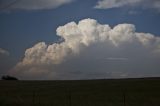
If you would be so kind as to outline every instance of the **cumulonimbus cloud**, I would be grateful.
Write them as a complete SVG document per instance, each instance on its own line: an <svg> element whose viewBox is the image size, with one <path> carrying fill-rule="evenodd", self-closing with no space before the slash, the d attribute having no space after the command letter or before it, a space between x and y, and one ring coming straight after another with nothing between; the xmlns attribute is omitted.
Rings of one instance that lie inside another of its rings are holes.
<svg viewBox="0 0 160 106"><path fill-rule="evenodd" d="M99 23L93 19L82 19L78 24L74 22L70 22L63 26L59 26L57 29L57 34L63 41L59 43L55 43L48 45L44 42L40 42L36 44L32 47L26 50L24 57L11 71L12 74L26 76L44 76L53 75L53 79L61 68L60 65L63 64L63 68L65 67L67 71L67 62L74 63L68 67L76 65L76 61L80 61L77 64L81 63L79 70L82 65L88 64L88 63L84 61L86 58L91 59L95 59L96 65L106 60L103 58L114 59L116 62L116 59L121 60L126 60L127 63L131 57L134 60L136 57L138 59L144 56L148 57L160 57L160 38L153 35L149 33L140 33L136 32L136 27L132 24L119 24L112 28L109 25L105 24L104 25ZM74 62L72 61L72 57L80 57L81 58L74 59L73 58ZM92 62L86 67L93 66ZM65 73L65 69L64 69L59 72ZM130 63L131 66L138 63ZM85 66L81 71L85 70ZM105 53L99 52L97 51L102 51ZM107 69L106 65L103 66ZM90 49L94 47L94 50ZM61 76L57 78L63 78ZM99 58L97 61L96 59ZM96 69L99 70L101 69Z"/></svg>
<svg viewBox="0 0 160 106"><path fill-rule="evenodd" d="M160 11L160 1L158 0L100 0L96 3L98 4L93 8L100 9L106 9L113 8L117 8L125 6L140 6L144 8L149 8L158 9L156 10Z"/></svg>
<svg viewBox="0 0 160 106"><path fill-rule="evenodd" d="M74 0L2 0L0 3L1 3L0 8L1 9L6 9L10 10L14 9L25 10L38 10L47 9L51 9L56 8L62 5L72 2Z"/></svg>

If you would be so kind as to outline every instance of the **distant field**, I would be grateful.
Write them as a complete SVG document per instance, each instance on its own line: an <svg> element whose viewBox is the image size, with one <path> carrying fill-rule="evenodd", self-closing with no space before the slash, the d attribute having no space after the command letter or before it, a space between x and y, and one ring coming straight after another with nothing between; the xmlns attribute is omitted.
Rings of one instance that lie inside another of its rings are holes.
<svg viewBox="0 0 160 106"><path fill-rule="evenodd" d="M160 106L160 79L158 78L148 78L144 79L128 79L106 80L93 80L73 81L0 81L0 106Z"/></svg>

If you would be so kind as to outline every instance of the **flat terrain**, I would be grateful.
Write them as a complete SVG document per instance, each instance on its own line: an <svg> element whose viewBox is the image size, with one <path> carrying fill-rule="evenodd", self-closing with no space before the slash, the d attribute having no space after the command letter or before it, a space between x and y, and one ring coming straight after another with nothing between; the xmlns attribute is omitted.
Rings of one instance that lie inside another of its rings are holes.
<svg viewBox="0 0 160 106"><path fill-rule="evenodd" d="M72 81L0 81L0 106L160 106L160 78L145 78L143 79L126 79L104 80L92 80Z"/></svg>

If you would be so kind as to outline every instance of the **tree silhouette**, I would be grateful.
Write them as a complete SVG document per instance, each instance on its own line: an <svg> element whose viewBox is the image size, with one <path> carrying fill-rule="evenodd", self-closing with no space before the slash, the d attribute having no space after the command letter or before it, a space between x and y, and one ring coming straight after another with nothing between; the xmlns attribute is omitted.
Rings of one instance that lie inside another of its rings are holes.
<svg viewBox="0 0 160 106"><path fill-rule="evenodd" d="M12 76L6 75L4 77L3 75L1 79L4 80L19 80L17 78Z"/></svg>

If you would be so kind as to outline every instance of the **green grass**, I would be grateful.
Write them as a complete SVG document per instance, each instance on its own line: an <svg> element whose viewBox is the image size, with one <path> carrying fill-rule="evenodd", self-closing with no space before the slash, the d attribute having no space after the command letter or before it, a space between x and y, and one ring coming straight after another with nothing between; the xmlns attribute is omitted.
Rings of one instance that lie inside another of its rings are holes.
<svg viewBox="0 0 160 106"><path fill-rule="evenodd" d="M150 78L145 79L128 79L106 80L93 80L73 81L0 81L0 106L160 106L160 79L152 78Z"/></svg>

